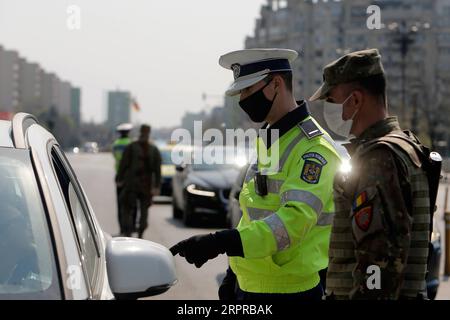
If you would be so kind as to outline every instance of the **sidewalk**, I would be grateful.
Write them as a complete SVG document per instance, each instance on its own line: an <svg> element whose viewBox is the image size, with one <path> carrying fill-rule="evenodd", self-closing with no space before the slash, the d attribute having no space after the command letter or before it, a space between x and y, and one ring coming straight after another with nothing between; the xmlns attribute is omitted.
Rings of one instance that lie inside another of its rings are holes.
<svg viewBox="0 0 450 320"><path fill-rule="evenodd" d="M436 298L436 300L450 300L450 278L441 276L441 281Z"/></svg>

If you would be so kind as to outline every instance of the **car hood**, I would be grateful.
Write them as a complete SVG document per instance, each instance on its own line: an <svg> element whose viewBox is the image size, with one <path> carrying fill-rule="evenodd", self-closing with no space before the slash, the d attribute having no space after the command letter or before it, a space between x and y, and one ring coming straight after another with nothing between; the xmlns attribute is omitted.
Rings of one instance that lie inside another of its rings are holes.
<svg viewBox="0 0 450 320"><path fill-rule="evenodd" d="M239 171L236 169L227 169L223 170L215 170L195 171L191 171L186 181L186 185L193 184L203 187L213 189L230 189L237 178Z"/></svg>

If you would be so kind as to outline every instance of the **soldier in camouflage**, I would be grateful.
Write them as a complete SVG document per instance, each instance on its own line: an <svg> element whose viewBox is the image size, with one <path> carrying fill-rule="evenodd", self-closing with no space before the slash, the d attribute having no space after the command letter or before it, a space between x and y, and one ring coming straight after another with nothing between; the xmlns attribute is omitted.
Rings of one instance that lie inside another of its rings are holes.
<svg viewBox="0 0 450 320"><path fill-rule="evenodd" d="M141 125L139 138L127 146L123 154L116 177L116 184L122 188L119 198L122 205L123 220L122 225L125 227L123 231L125 236L131 236L132 232L137 231L139 238L143 237L144 232L148 226L148 210L152 203L152 197L159 195L161 180L161 156L159 150L154 144L149 142L151 127L145 124ZM139 221L136 220L135 213L138 205L140 214ZM136 221L139 223L136 231L135 229Z"/></svg>
<svg viewBox="0 0 450 320"><path fill-rule="evenodd" d="M334 183L335 213L330 242L326 294L328 299L413 299L425 297L428 248L430 232L430 207L427 175L422 167L422 145L412 133L402 131L396 117L389 117L386 95L386 78L378 50L372 49L348 54L324 67L324 82L310 100L326 100L324 107L325 118L330 128L340 135L347 135L351 142L346 147L351 157L351 170L343 170L336 175ZM337 107L340 112L333 115L331 110Z"/></svg>

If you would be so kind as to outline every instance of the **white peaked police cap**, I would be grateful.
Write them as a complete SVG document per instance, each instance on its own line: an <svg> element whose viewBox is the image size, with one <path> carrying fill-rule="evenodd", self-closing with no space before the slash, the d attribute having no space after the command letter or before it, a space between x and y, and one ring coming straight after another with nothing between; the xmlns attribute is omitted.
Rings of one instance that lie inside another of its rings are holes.
<svg viewBox="0 0 450 320"><path fill-rule="evenodd" d="M244 89L253 85L267 77L270 73L292 71L291 63L297 58L298 54L295 50L286 49L273 48L269 49L245 49L231 52L221 56L219 60L220 66L233 71L234 81L226 91L227 95L232 96L240 93Z"/></svg>

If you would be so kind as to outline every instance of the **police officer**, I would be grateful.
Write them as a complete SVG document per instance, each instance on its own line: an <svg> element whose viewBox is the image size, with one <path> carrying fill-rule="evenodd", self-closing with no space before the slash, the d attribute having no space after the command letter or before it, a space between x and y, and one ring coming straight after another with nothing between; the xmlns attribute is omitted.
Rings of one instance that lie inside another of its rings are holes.
<svg viewBox="0 0 450 320"><path fill-rule="evenodd" d="M133 142L126 147L119 168L116 178L116 182L124 187L120 195L120 200L122 205L124 226L124 235L129 237L133 231L134 233L136 221L138 225L137 230L139 238L142 238L145 231L148 225L148 210L152 202L152 197L159 194L161 179L161 156L157 147L149 141L151 129L150 126L143 124L140 129L140 134L138 140ZM137 222L134 213L139 205L140 216Z"/></svg>
<svg viewBox="0 0 450 320"><path fill-rule="evenodd" d="M430 232L430 204L428 179L423 165L427 151L412 133L401 131L397 118L388 116L385 74L378 49L351 52L326 66L323 73L324 83L309 100L326 100L324 107L325 119L330 128L338 134L350 138L351 143L346 146L351 156L351 170L339 172L334 180L334 189L336 209L331 235L327 279L327 296L331 299L384 299L415 298L423 296L426 288L425 277L427 269L428 244Z"/></svg>
<svg viewBox="0 0 450 320"><path fill-rule="evenodd" d="M239 105L254 122L266 122L257 141L258 155L279 153L274 161L262 161L261 156L249 166L239 199L243 215L237 228L204 235L195 236L180 242L171 248L173 255L179 254L197 267L201 267L206 261L224 253L228 255L230 267L219 291L219 298L244 300L255 299L301 299L320 300L323 293L320 283L319 271L327 267L328 261L328 247L334 208L332 196L332 182L340 160L330 137L311 116L306 101L295 102L292 86L292 72L291 63L297 58L297 51L283 49L247 49L224 54L218 62L222 67L233 70L234 81L226 93L231 96L240 94Z"/></svg>
<svg viewBox="0 0 450 320"><path fill-rule="evenodd" d="M117 174L122 156L125 149L127 145L131 143L131 138L130 140L129 134L132 129L132 124L128 123L122 123L115 128L119 136L114 142L112 148L113 155L115 160L115 170ZM124 234L123 218L121 212L121 204L119 200L122 187L116 183L117 208L118 212L118 219L120 231L120 235Z"/></svg>

